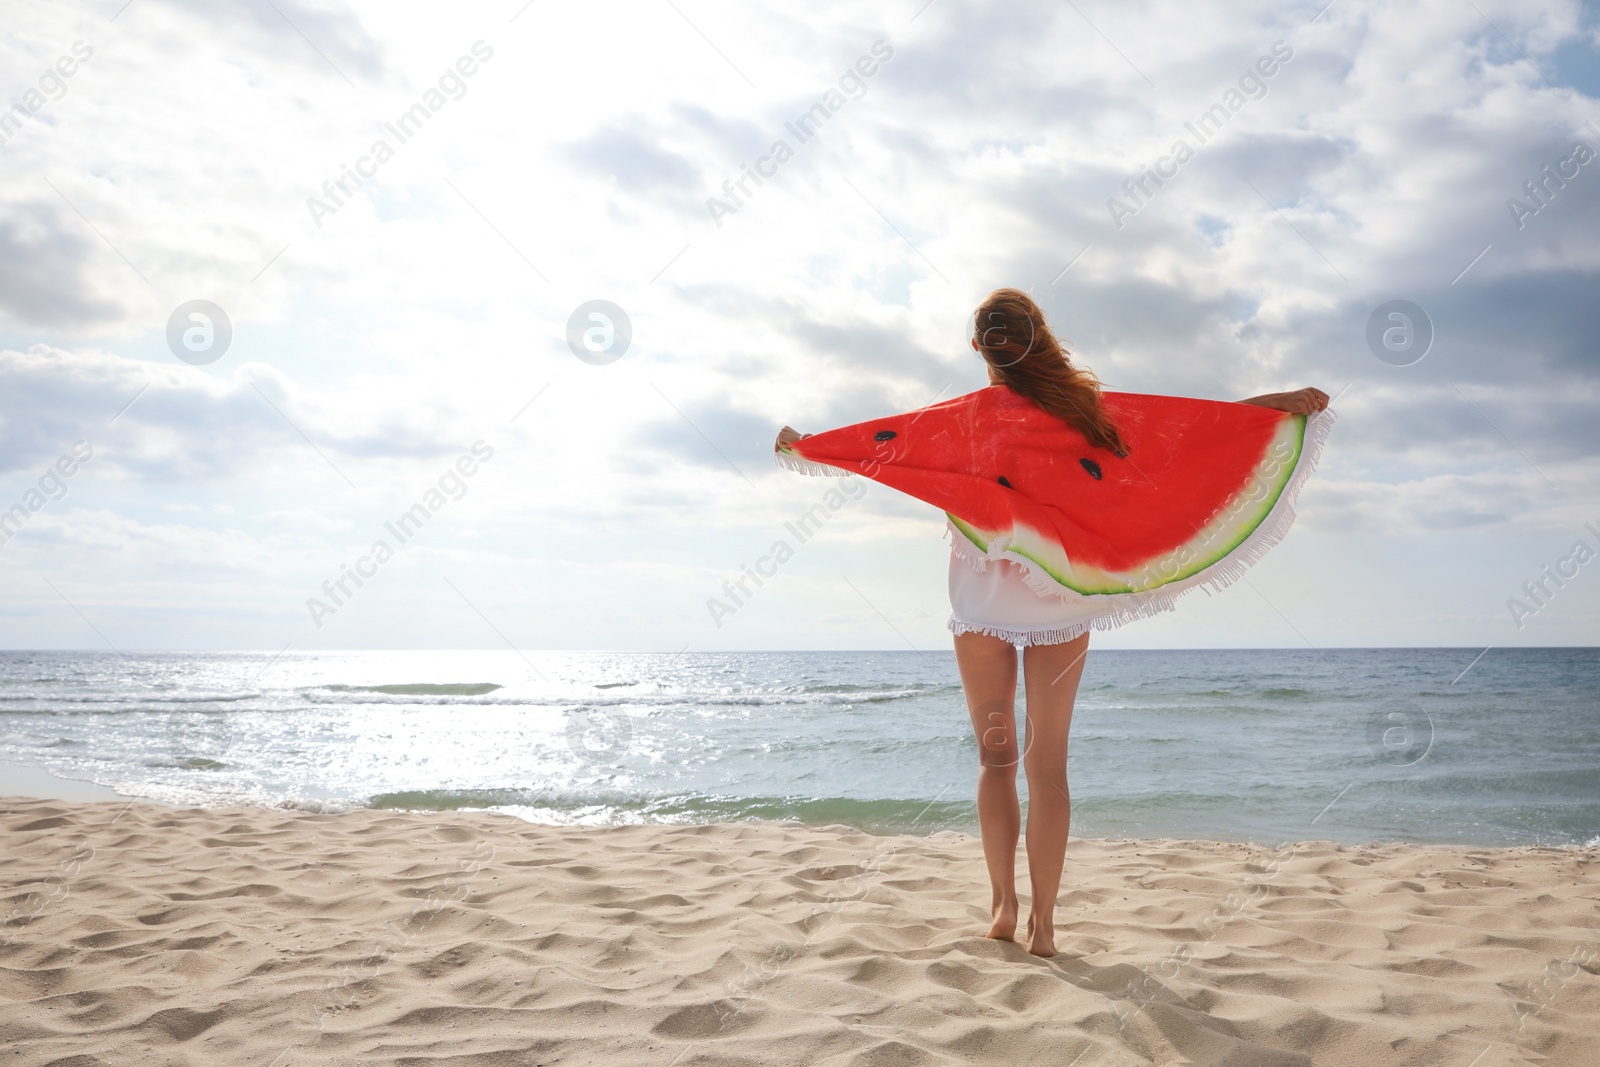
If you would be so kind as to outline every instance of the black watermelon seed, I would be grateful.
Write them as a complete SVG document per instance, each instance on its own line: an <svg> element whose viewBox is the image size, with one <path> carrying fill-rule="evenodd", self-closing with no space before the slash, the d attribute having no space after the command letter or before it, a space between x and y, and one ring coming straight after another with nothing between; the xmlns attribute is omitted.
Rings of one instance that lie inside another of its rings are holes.
<svg viewBox="0 0 1600 1067"><path fill-rule="evenodd" d="M1115 450L1114 453L1118 458L1126 458L1126 452L1121 450Z"/></svg>
<svg viewBox="0 0 1600 1067"><path fill-rule="evenodd" d="M1099 481L1102 477L1102 471L1098 464L1093 460L1086 458L1082 458L1079 462L1082 467L1094 478Z"/></svg>
<svg viewBox="0 0 1600 1067"><path fill-rule="evenodd" d="M1007 488L1013 488L1011 484L1006 477L1000 476L998 479L999 484Z"/></svg>
<svg viewBox="0 0 1600 1067"><path fill-rule="evenodd" d="M876 441L887 441L897 437L897 432L890 430L879 430L874 436Z"/></svg>

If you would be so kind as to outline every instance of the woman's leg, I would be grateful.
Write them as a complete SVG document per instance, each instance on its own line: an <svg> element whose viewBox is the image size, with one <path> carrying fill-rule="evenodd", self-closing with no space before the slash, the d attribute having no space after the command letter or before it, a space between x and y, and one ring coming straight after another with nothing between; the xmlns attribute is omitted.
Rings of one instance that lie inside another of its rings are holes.
<svg viewBox="0 0 1600 1067"><path fill-rule="evenodd" d="M1021 822L1016 783L1018 757L1015 721L1015 698L1017 682L1017 657L1015 647L1001 639L979 633L964 633L954 638L957 662L980 754L977 794L981 839L992 889L992 925L986 937L1014 941L1018 909L1015 882L1015 858Z"/></svg>
<svg viewBox="0 0 1600 1067"><path fill-rule="evenodd" d="M1023 759L1030 797L1026 829L1026 841L1032 897L1027 948L1033 955L1054 956L1053 910L1061 878L1070 825L1071 806L1067 775L1068 737L1075 700L1088 648L1088 633L1065 643L1026 647L1023 658L1026 699L1026 744Z"/></svg>

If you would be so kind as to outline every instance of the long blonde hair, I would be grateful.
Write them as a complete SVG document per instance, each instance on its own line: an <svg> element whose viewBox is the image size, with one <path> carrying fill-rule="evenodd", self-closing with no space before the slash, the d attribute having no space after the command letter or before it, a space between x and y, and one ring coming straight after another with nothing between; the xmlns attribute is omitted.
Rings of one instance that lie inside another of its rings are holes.
<svg viewBox="0 0 1600 1067"><path fill-rule="evenodd" d="M1013 288L999 288L990 293L975 311L973 343L1004 385L1083 433L1092 445L1126 455L1126 445L1101 404L1101 383L1090 370L1071 364L1067 352L1049 329L1044 313L1027 293Z"/></svg>

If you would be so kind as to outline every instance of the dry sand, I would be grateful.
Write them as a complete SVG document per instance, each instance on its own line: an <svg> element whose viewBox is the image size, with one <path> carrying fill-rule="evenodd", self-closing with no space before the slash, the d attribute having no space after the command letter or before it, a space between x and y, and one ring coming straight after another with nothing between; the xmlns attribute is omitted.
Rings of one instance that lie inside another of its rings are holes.
<svg viewBox="0 0 1600 1067"><path fill-rule="evenodd" d="M1133 1064L1592 1065L1600 1062L1600 871L1590 852L1306 843L1283 849L1207 842L1074 840L1058 913L1062 953L1049 961L985 938L987 890L978 842L962 835L881 838L846 829L747 824L694 827L546 828L483 813L297 812L0 799L4 926L0 926L0 1067L388 1064L488 1067L545 1064L1045 1064L1072 1067Z"/></svg>

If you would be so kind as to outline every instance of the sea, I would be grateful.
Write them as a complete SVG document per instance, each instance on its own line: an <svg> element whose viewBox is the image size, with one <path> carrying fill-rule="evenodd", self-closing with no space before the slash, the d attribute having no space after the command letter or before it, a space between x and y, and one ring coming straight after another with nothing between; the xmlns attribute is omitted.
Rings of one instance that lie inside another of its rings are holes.
<svg viewBox="0 0 1600 1067"><path fill-rule="evenodd" d="M124 796L181 805L253 805L311 811L488 809L544 824L696 823L757 820L846 825L881 834L977 833L974 791L978 753L951 651L690 653L437 651L112 653L36 651L0 652L0 761L110 788ZM1600 846L1600 648L1090 651L1073 718L1068 760L1074 836L1281 842L1301 840L1575 847Z"/></svg>

